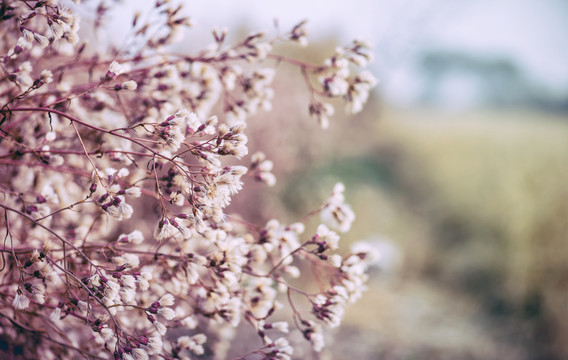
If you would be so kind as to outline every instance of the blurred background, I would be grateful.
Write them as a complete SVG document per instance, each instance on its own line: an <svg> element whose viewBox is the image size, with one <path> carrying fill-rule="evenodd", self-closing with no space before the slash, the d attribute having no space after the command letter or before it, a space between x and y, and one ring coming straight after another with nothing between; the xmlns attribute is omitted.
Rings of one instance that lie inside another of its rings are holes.
<svg viewBox="0 0 568 360"><path fill-rule="evenodd" d="M262 149L276 163L277 187L266 189L248 183L231 209L244 212L249 221L260 224L275 216L294 222L326 198L337 180L345 183L347 200L358 215L351 232L342 237L340 250L347 251L350 242L369 240L383 253L381 265L373 269L369 289L357 305L350 308L329 349L320 356L327 359L449 359L568 359L568 114L568 1L558 0L408 0L302 1L186 1L195 27L180 46L191 51L211 42L210 28L228 26L231 41L250 31L264 30L273 35L275 17L283 31L307 18L310 32L310 48L277 47L274 51L318 63L333 53L334 48L355 38L369 40L376 51L372 71L381 80L364 111L353 117L343 116L339 102L329 130L323 133L308 115L308 94L297 69L280 64L274 86L276 94L272 113L260 113L250 121L251 152ZM124 7L140 6L140 2L124 1Z"/></svg>

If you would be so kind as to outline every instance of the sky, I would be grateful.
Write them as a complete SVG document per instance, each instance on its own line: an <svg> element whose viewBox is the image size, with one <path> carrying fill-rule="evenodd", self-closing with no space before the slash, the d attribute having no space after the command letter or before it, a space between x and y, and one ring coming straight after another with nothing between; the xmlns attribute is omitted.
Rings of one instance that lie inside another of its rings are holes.
<svg viewBox="0 0 568 360"><path fill-rule="evenodd" d="M290 28L301 20L307 19L311 38L315 39L333 34L342 45L355 38L368 40L375 48L376 59L372 68L380 79L383 93L395 101L412 93L412 68L419 53L425 49L432 48L461 52L484 57L509 57L524 71L526 76L551 91L568 93L568 1L560 0L328 0L214 0L204 1L188 0L183 3L195 26L193 31L197 34L208 34L212 26L234 28L245 23L250 29L273 31L273 20L277 18L282 29ZM124 9L152 4L150 0L123 0Z"/></svg>

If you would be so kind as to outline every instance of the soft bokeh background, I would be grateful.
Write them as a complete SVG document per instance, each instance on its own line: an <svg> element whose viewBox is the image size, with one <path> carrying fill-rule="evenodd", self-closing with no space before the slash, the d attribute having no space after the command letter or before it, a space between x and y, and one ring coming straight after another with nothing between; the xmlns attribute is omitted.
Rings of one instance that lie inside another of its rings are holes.
<svg viewBox="0 0 568 360"><path fill-rule="evenodd" d="M276 215L295 222L326 197L337 180L347 184L347 199L358 213L352 232L341 239L344 252L352 241L370 240L383 252L383 265L373 270L368 292L348 313L324 359L568 359L568 170L568 2L561 0L414 0L306 1L221 0L185 2L196 26L180 47L192 50L210 42L209 28L228 26L233 39L252 30L274 31L272 19L277 18L282 29L288 29L304 18L310 22L312 48L307 54L291 48L276 48L314 62L323 60L339 44L346 44L355 37L369 40L376 50L372 69L381 81L364 112L354 117L335 116L328 132L321 132L307 114L307 94L297 70L281 64L275 81L276 99L273 113L257 115L251 122L251 150L262 149L274 159L279 180L275 188L261 190L252 184L237 198L233 208L245 209L248 219L259 224ZM124 7L142 7L144 2L124 1ZM129 21L117 19L114 32Z"/></svg>

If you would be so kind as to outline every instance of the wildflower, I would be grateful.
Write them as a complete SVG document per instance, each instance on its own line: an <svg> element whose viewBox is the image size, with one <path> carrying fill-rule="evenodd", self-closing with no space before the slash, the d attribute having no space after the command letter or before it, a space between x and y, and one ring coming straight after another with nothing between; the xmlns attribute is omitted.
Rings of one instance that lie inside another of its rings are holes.
<svg viewBox="0 0 568 360"><path fill-rule="evenodd" d="M117 298L120 290L120 285L114 281L110 280L107 280L104 285L104 291L103 289L104 296L109 302L112 301Z"/></svg>
<svg viewBox="0 0 568 360"><path fill-rule="evenodd" d="M309 108L310 115L316 116L321 128L325 130L325 129L329 128L329 117L333 115L335 111L332 105L327 103L316 102L309 105L311 106Z"/></svg>
<svg viewBox="0 0 568 360"><path fill-rule="evenodd" d="M138 187L131 187L125 190L126 195L130 196L134 198L137 198L141 196L141 189Z"/></svg>
<svg viewBox="0 0 568 360"><path fill-rule="evenodd" d="M45 281L51 284L57 284L59 280L58 276L53 269L50 264L46 264L46 265L40 268L38 272L38 277L42 279L45 279Z"/></svg>
<svg viewBox="0 0 568 360"><path fill-rule="evenodd" d="M170 308L164 307L163 308L159 308L157 312L160 316L164 317L167 320L172 320L175 316L175 311Z"/></svg>
<svg viewBox="0 0 568 360"><path fill-rule="evenodd" d="M345 188L343 184L339 183L335 185L333 192L326 205L322 210L320 214L322 221L333 228L345 233L350 229L351 225L355 218L355 215L350 206L344 203L344 197L343 192Z"/></svg>
<svg viewBox="0 0 568 360"><path fill-rule="evenodd" d="M327 296L320 294L318 295L313 303L312 312L319 319L324 321L332 328L339 326L344 312L344 306L346 302L346 297L340 296L339 296L333 291L328 291ZM343 292L346 296L346 292L344 290Z"/></svg>
<svg viewBox="0 0 568 360"><path fill-rule="evenodd" d="M48 46L49 46L49 39L45 36L38 33L34 33L34 39L40 46L40 47L44 48Z"/></svg>
<svg viewBox="0 0 568 360"><path fill-rule="evenodd" d="M321 327L310 320L305 323L309 326L303 332L304 337L309 340L313 347L314 351L319 352L322 350L325 345L324 339Z"/></svg>
<svg viewBox="0 0 568 360"><path fill-rule="evenodd" d="M308 44L306 27L307 21L304 20L295 26L294 27L290 33L288 38L292 41L297 42L300 46L304 47Z"/></svg>
<svg viewBox="0 0 568 360"><path fill-rule="evenodd" d="M61 319L61 308L62 307L58 306L51 312L50 317L51 321L56 322Z"/></svg>
<svg viewBox="0 0 568 360"><path fill-rule="evenodd" d="M128 70L126 66L122 65L116 61L112 61L106 74L106 79L109 80L115 79L118 76L124 73Z"/></svg>
<svg viewBox="0 0 568 360"><path fill-rule="evenodd" d="M277 347L276 359L281 360L291 360L291 356L293 355L294 350L286 338L279 338L274 342L274 346Z"/></svg>
<svg viewBox="0 0 568 360"><path fill-rule="evenodd" d="M142 243L144 239L144 237L141 231L139 230L135 230L128 234L122 234L118 237L117 241L129 243L138 244Z"/></svg>
<svg viewBox="0 0 568 360"><path fill-rule="evenodd" d="M141 274L140 275L135 277L136 281L138 284L139 289L142 291L146 291L149 287L150 286L149 282L152 278L152 274L148 272L141 272Z"/></svg>
<svg viewBox="0 0 568 360"><path fill-rule="evenodd" d="M321 80L323 84L324 90L334 97L341 96L346 94L349 88L349 84L347 80L343 77L336 73L330 77L324 78Z"/></svg>
<svg viewBox="0 0 568 360"><path fill-rule="evenodd" d="M160 129L157 133L160 137L166 141L166 145L168 149L175 152L179 149L182 143L185 139L185 136L180 128L175 126L167 126Z"/></svg>
<svg viewBox="0 0 568 360"><path fill-rule="evenodd" d="M136 285L136 281L133 275L122 275L120 279L121 281L121 286L128 289L135 289Z"/></svg>
<svg viewBox="0 0 568 360"><path fill-rule="evenodd" d="M31 293L33 298L36 303L40 304L44 304L45 300L45 287L43 284L39 283L35 283L33 284L29 283L25 283L24 288L30 293Z"/></svg>
<svg viewBox="0 0 568 360"><path fill-rule="evenodd" d="M131 268L135 268L139 266L140 260L139 262L139 258L137 255L129 253L127 253L122 256L124 260L124 265Z"/></svg>
<svg viewBox="0 0 568 360"><path fill-rule="evenodd" d="M152 355L161 353L163 345L162 338L158 336L153 336L148 339L146 344L144 347L148 353L148 354Z"/></svg>
<svg viewBox="0 0 568 360"><path fill-rule="evenodd" d="M156 229L154 236L157 241L159 242L170 239L175 236L177 231L176 227L172 225L168 219L162 219L164 220L160 221L159 225Z"/></svg>
<svg viewBox="0 0 568 360"><path fill-rule="evenodd" d="M121 256L117 256L112 258L112 262L117 266L127 268L134 268L138 267L139 263L139 259L137 255L127 253Z"/></svg>
<svg viewBox="0 0 568 360"><path fill-rule="evenodd" d="M284 333L288 333L289 331L289 326L288 322L283 321L279 321L279 322L272 323L269 327L265 326L265 329L275 329L279 331Z"/></svg>
<svg viewBox="0 0 568 360"><path fill-rule="evenodd" d="M55 132L51 131L47 133L46 133L45 137L46 141L51 141L55 140L57 135L56 134Z"/></svg>
<svg viewBox="0 0 568 360"><path fill-rule="evenodd" d="M271 172L273 168L273 162L267 159L264 153L260 152L256 152L251 159L251 164L250 168L254 171L256 181L257 180L263 182L269 186L274 186L276 182L276 177Z"/></svg>
<svg viewBox="0 0 568 360"><path fill-rule="evenodd" d="M109 215L115 218L119 221L121 221L125 219L129 219L133 214L133 210L132 206L126 203L124 196L118 195L113 200L108 203L103 205L103 209L107 211Z"/></svg>
<svg viewBox="0 0 568 360"><path fill-rule="evenodd" d="M52 82L53 80L53 75L51 71L47 70L42 70L38 79L38 82L42 84L48 84Z"/></svg>
<svg viewBox="0 0 568 360"><path fill-rule="evenodd" d="M182 206L184 205L185 201L184 195L180 192L172 192L174 193L170 194L170 203L174 204L181 207Z"/></svg>
<svg viewBox="0 0 568 360"><path fill-rule="evenodd" d="M110 340L114 335L115 334L114 331L107 326L105 326L100 332L102 338L106 341Z"/></svg>
<svg viewBox="0 0 568 360"><path fill-rule="evenodd" d="M180 348L184 349L188 349L197 355L204 355L204 349L202 345L206 342L207 338L204 334L197 334L193 336L182 336L178 338L177 343Z"/></svg>
<svg viewBox="0 0 568 360"><path fill-rule="evenodd" d="M149 357L148 353L144 350L140 348L136 348L131 351L131 353L132 355L135 360L148 360L149 358Z"/></svg>
<svg viewBox="0 0 568 360"><path fill-rule="evenodd" d="M342 262L342 258L341 256L337 254L334 254L329 258L331 263L334 267L338 268L340 267Z"/></svg>
<svg viewBox="0 0 568 360"><path fill-rule="evenodd" d="M137 85L138 86L136 82L132 80L128 80L128 81L122 83L120 86L121 89L126 90L132 91L137 89Z"/></svg>
<svg viewBox="0 0 568 360"><path fill-rule="evenodd" d="M223 213L243 187L245 177L272 186L277 182L274 163L260 152L253 155L248 167L241 160L250 152L246 120L260 110L271 110L274 93L275 63L266 59L280 40L306 45L308 39L304 21L270 41L257 32L233 44L227 44L226 29L212 32L216 43L191 57L166 51L181 26L190 25L180 6L161 0L155 3L159 16L146 23L143 16L133 19L133 46L104 54L83 41L77 49L80 22L73 9L62 7L59 0L10 1L5 13L5 44L0 96L6 104L7 139L0 144L9 175L3 182L4 203L14 241L10 243L19 266L6 266L6 296L13 310L3 313L36 332L45 318L70 336L59 337L62 347L80 348L85 354L129 360L170 357L205 356L206 335L194 332L204 326L220 345L233 338L229 332L238 330L242 319L253 324L266 346L251 354L276 360L290 360L294 350L286 338L271 339L273 334L290 333L289 321L274 321L271 315L285 313L277 299L288 290L288 281L301 284L304 266L312 264L331 273L321 277L320 292L301 299L312 308L292 315L301 332L317 352L325 346L322 330L311 318L333 328L340 323L346 304L358 298L363 290L372 251L358 244L344 257L326 252L337 249L340 231L347 231L355 217L343 196L344 188L338 185L320 211L322 222L311 240L303 238L304 223L284 224L272 219L261 229L243 220L240 213ZM282 57L288 64L300 66L311 95L310 112L325 129L335 107L320 101L328 96L351 112L360 112L376 81L364 68L372 58L366 43L356 42L338 49L322 64L309 65ZM42 337L29 342L31 354L43 350L46 359L58 357ZM158 225L138 221L136 228L128 228L137 206L142 218L161 213ZM99 26L107 17L107 3L94 7L92 25ZM7 320L2 336L17 345L20 341ZM147 231L153 231L157 244L143 244ZM210 347L218 359L227 357L219 345ZM17 209L36 222L27 221L8 208ZM133 200L151 192L158 198ZM164 340L171 323L177 329ZM249 60L246 70L234 64ZM56 307L45 300L60 299ZM41 305L29 310L30 302Z"/></svg>
<svg viewBox="0 0 568 360"><path fill-rule="evenodd" d="M21 310L26 309L29 305L29 299L23 295L20 289L19 288L12 302L12 306L17 310Z"/></svg>
<svg viewBox="0 0 568 360"><path fill-rule="evenodd" d="M57 167L63 165L64 163L65 162L63 157L59 155L52 155L51 157L50 155L50 159L49 163L55 167Z"/></svg>
<svg viewBox="0 0 568 360"><path fill-rule="evenodd" d="M82 314L83 313L87 313L89 306L87 302L79 300L77 304L78 307Z"/></svg>
<svg viewBox="0 0 568 360"><path fill-rule="evenodd" d="M257 176L257 179L266 184L266 185L271 187L275 185L277 180L275 175L273 173L267 172L259 172Z"/></svg>
<svg viewBox="0 0 568 360"><path fill-rule="evenodd" d="M166 326L161 323L158 321L155 320L152 322L155 327L156 330L159 334L163 336L166 334L167 330Z"/></svg>
<svg viewBox="0 0 568 360"><path fill-rule="evenodd" d="M317 229L316 234L316 241L320 246L319 252L323 252L325 249L329 249L333 250L337 249L338 241L339 241L339 237L336 233L332 231L324 224L320 224Z"/></svg>
<svg viewBox="0 0 568 360"><path fill-rule="evenodd" d="M162 307L168 307L173 305L175 300L175 299L173 295L169 293L168 293L164 295L158 300L159 305Z"/></svg>

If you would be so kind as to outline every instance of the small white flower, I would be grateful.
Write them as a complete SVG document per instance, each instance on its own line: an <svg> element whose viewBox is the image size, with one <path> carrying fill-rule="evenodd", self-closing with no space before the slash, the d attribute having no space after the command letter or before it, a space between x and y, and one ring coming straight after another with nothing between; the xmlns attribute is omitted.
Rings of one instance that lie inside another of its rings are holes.
<svg viewBox="0 0 568 360"><path fill-rule="evenodd" d="M146 348L149 354L152 355L161 353L163 345L163 342L161 337L157 336L152 336L154 337L150 337L148 343L145 348Z"/></svg>
<svg viewBox="0 0 568 360"><path fill-rule="evenodd" d="M122 178L127 176L131 173L130 172L127 168L122 168L117 172L117 176Z"/></svg>
<svg viewBox="0 0 568 360"><path fill-rule="evenodd" d="M189 336L182 336L177 339L177 345L181 348L183 349L188 348L190 347L193 341Z"/></svg>
<svg viewBox="0 0 568 360"><path fill-rule="evenodd" d="M22 294L18 290L12 302L12 306L17 310L21 310L26 309L29 305L29 299Z"/></svg>
<svg viewBox="0 0 568 360"><path fill-rule="evenodd" d="M110 177L114 176L117 172L118 171L114 168L106 168L105 170L105 174L109 177Z"/></svg>
<svg viewBox="0 0 568 360"><path fill-rule="evenodd" d="M141 196L141 189L138 187L131 187L127 189L126 188L125 193L128 195L134 198L137 198Z"/></svg>
<svg viewBox="0 0 568 360"><path fill-rule="evenodd" d="M158 302L161 307L168 307L173 305L175 300L174 296L172 294L168 293L164 295L158 300Z"/></svg>
<svg viewBox="0 0 568 360"><path fill-rule="evenodd" d="M61 309L60 307L56 307L51 313L50 315L50 319L54 322L60 320L61 316Z"/></svg>
<svg viewBox="0 0 568 360"><path fill-rule="evenodd" d="M125 219L129 219L133 213L133 209L131 205L126 203L124 196L120 195L115 197L115 201L119 203L113 203L112 205L108 206L107 210L108 214L115 218L119 221L121 221Z"/></svg>
<svg viewBox="0 0 568 360"><path fill-rule="evenodd" d="M65 161L63 157L59 155L51 155L49 163L55 167L63 165Z"/></svg>
<svg viewBox="0 0 568 360"><path fill-rule="evenodd" d="M131 289L135 289L136 285L136 282L134 276L130 275L123 275L121 278L122 285L127 288Z"/></svg>
<svg viewBox="0 0 568 360"><path fill-rule="evenodd" d="M79 309L82 313L86 313L89 307L87 302L83 301L78 301L78 303L77 305Z"/></svg>
<svg viewBox="0 0 568 360"><path fill-rule="evenodd" d="M142 232L139 230L135 230L128 234L122 234L118 237L117 241L122 242L137 244L139 244L143 242L144 238Z"/></svg>
<svg viewBox="0 0 568 360"><path fill-rule="evenodd" d="M197 327L198 323L194 316L188 316L180 320L181 324L185 327L189 329L194 329Z"/></svg>
<svg viewBox="0 0 568 360"><path fill-rule="evenodd" d="M288 322L283 321L279 321L279 322L272 323L272 328L284 333L288 333L289 331L289 326Z"/></svg>
<svg viewBox="0 0 568 360"><path fill-rule="evenodd" d="M100 280L100 276L98 274L94 274L94 275L90 277L89 282L92 286L97 286L97 287L101 285Z"/></svg>
<svg viewBox="0 0 568 360"><path fill-rule="evenodd" d="M50 265L45 265L39 270L40 276L44 278L47 282L53 284L57 284L59 281L59 277Z"/></svg>
<svg viewBox="0 0 568 360"><path fill-rule="evenodd" d="M268 172L261 172L258 174L258 178L264 183L268 186L271 187L275 185L277 180L276 176L272 173Z"/></svg>
<svg viewBox="0 0 568 360"><path fill-rule="evenodd" d="M120 285L114 281L112 280L108 280L105 284L104 291L103 289L104 296L110 300L114 300L118 295L120 290Z"/></svg>
<svg viewBox="0 0 568 360"><path fill-rule="evenodd" d="M313 332L310 337L310 341L314 350L314 351L319 352L322 350L325 345L324 338L322 334L318 332Z"/></svg>
<svg viewBox="0 0 568 360"><path fill-rule="evenodd" d="M149 358L149 356L147 352L140 348L134 348L131 353L134 359L137 360L148 360Z"/></svg>
<svg viewBox="0 0 568 360"><path fill-rule="evenodd" d="M154 321L153 324L155 326L156 330L159 334L163 336L166 334L167 330L166 326L164 325L158 321Z"/></svg>
<svg viewBox="0 0 568 360"><path fill-rule="evenodd" d="M46 141L52 141L56 139L57 134L55 132L51 131L47 133L46 133L45 137Z"/></svg>
<svg viewBox="0 0 568 360"><path fill-rule="evenodd" d="M339 268L340 267L342 262L342 258L341 256L337 254L333 254L330 258L330 261L333 266L337 268Z"/></svg>
<svg viewBox="0 0 568 360"><path fill-rule="evenodd" d="M207 338L205 334L197 334L193 336L192 339L194 342L200 345L204 344L206 342Z"/></svg>
<svg viewBox="0 0 568 360"><path fill-rule="evenodd" d="M113 264L117 266L117 267L122 266L125 264L125 260L124 257L120 256L116 256L118 257L113 257L112 260Z"/></svg>
<svg viewBox="0 0 568 360"><path fill-rule="evenodd" d="M106 325L100 332L102 338L106 341L110 340L114 335L114 331L108 327Z"/></svg>
<svg viewBox="0 0 568 360"><path fill-rule="evenodd" d="M300 277L301 273L298 267L289 265L284 268L284 271L288 274L293 278L295 278L295 279Z"/></svg>
<svg viewBox="0 0 568 360"><path fill-rule="evenodd" d="M333 250L337 249L338 247L339 236L334 232L330 230L329 229L326 225L322 224L320 224L317 229L316 233L318 236L318 241L323 242L325 243L325 247L330 249Z"/></svg>
<svg viewBox="0 0 568 360"><path fill-rule="evenodd" d="M47 70L42 70L38 79L39 81L40 82L44 84L48 84L52 82L53 80L53 75L51 71Z"/></svg>
<svg viewBox="0 0 568 360"><path fill-rule="evenodd" d="M332 228L342 232L347 232L351 227L351 225L355 219L355 214L349 205L344 203L344 197L343 193L345 188L342 183L335 184L335 186L331 196L326 205L321 211L320 216L323 222Z"/></svg>
<svg viewBox="0 0 568 360"><path fill-rule="evenodd" d="M158 242L160 242L164 240L167 240L175 236L178 230L177 231L176 227L171 224L170 224L169 220L165 219L161 225L162 226L157 227L155 233L155 237Z"/></svg>
<svg viewBox="0 0 568 360"><path fill-rule="evenodd" d="M162 307L158 309L158 315L162 316L163 317L167 320L171 320L176 316L175 311L170 308L166 307Z"/></svg>
<svg viewBox="0 0 568 360"><path fill-rule="evenodd" d="M35 293L37 294L33 294L32 296L35 302L39 304L44 304L45 302L45 295L42 293Z"/></svg>
<svg viewBox="0 0 568 360"><path fill-rule="evenodd" d="M135 230L128 234L128 238L131 243L135 244L139 244L143 242L144 238L142 232L138 230Z"/></svg>
<svg viewBox="0 0 568 360"><path fill-rule="evenodd" d="M135 81L131 80L124 82L121 85L121 89L126 90L130 90L130 91L138 89L137 88L137 84Z"/></svg>
<svg viewBox="0 0 568 360"><path fill-rule="evenodd" d="M37 41L40 46L40 47L44 48L48 46L49 44L49 40L46 36L36 33L34 33L34 37L35 41Z"/></svg>
<svg viewBox="0 0 568 360"><path fill-rule="evenodd" d="M110 65L107 73L107 77L109 77L113 78L127 71L127 67L123 65L122 65L116 61L112 61Z"/></svg>
<svg viewBox="0 0 568 360"><path fill-rule="evenodd" d="M128 253L121 256L125 259L124 264L125 265L131 268L135 268L139 266L140 261L138 256L134 254Z"/></svg>

